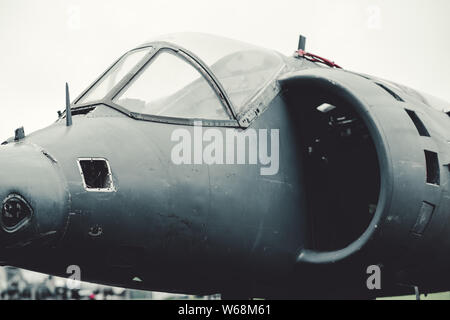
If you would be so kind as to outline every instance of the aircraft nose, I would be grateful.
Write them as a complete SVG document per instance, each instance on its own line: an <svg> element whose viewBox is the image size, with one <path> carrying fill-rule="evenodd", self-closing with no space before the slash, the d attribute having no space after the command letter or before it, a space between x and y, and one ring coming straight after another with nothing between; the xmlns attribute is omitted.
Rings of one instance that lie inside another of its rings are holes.
<svg viewBox="0 0 450 320"><path fill-rule="evenodd" d="M56 239L57 234L63 230L68 214L69 197L67 185L56 160L38 146L21 142L7 144L0 147L0 253L11 248L22 248L32 245L48 243L50 238ZM0 261L5 258L0 254Z"/></svg>

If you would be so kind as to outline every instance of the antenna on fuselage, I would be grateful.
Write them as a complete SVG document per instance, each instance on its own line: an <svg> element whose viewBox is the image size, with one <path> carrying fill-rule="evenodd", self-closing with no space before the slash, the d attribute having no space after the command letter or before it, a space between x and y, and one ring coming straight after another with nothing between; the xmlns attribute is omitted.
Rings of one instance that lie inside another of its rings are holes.
<svg viewBox="0 0 450 320"><path fill-rule="evenodd" d="M72 124L72 117L70 101L69 86L67 82L66 83L66 124L67 126L71 126Z"/></svg>
<svg viewBox="0 0 450 320"><path fill-rule="evenodd" d="M300 35L299 38L298 50L302 50L305 51L306 49L306 37L302 35Z"/></svg>

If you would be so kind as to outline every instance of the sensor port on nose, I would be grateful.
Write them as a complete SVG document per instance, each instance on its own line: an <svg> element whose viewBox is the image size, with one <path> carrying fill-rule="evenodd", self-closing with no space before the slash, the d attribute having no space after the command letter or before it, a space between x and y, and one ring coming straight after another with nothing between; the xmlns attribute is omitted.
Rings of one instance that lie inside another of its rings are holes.
<svg viewBox="0 0 450 320"><path fill-rule="evenodd" d="M26 225L30 220L32 216L33 211L31 207L23 197L16 194L12 194L5 198L2 204L2 208L0 218L0 224L3 230L9 233L12 233L17 231Z"/></svg>

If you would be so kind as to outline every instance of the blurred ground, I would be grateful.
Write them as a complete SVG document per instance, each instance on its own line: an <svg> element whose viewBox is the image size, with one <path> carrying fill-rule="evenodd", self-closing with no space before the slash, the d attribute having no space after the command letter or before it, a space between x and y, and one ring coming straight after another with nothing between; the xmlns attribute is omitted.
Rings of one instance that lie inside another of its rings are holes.
<svg viewBox="0 0 450 320"><path fill-rule="evenodd" d="M446 292L442 293L438 293L425 295L423 294L420 295L420 300L450 300L450 292ZM408 296L393 297L378 299L379 300L416 300L416 296L415 295L412 295Z"/></svg>
<svg viewBox="0 0 450 320"><path fill-rule="evenodd" d="M220 296L199 296L179 295L166 293L131 290L111 287L88 283L80 283L79 287L75 289L71 289L67 279L55 277L20 269L9 267L2 267L0 270L0 300L101 300L195 300L213 300L220 299Z"/></svg>
<svg viewBox="0 0 450 320"><path fill-rule="evenodd" d="M67 279L55 277L20 269L9 267L0 268L0 300L86 300L217 300L221 298L220 295L210 296L202 296L180 295L167 293L132 290L111 287L88 283L81 283L79 289L69 289ZM450 300L450 292L420 295L420 300ZM377 300L417 300L415 295L395 297L383 298Z"/></svg>

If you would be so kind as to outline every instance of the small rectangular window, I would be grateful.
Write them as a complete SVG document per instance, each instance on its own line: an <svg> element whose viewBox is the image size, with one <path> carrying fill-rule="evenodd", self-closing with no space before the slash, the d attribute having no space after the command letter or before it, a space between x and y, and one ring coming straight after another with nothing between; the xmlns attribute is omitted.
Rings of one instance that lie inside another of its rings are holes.
<svg viewBox="0 0 450 320"><path fill-rule="evenodd" d="M98 158L83 158L78 160L79 167L83 180L84 187L87 191L98 192L111 192L115 191L112 176L111 170L108 162L106 159Z"/></svg>
<svg viewBox="0 0 450 320"><path fill-rule="evenodd" d="M415 224L413 227L412 232L417 235L423 235L423 234L429 223L433 215L435 209L434 205L424 201L422 204L420 211Z"/></svg>
<svg viewBox="0 0 450 320"><path fill-rule="evenodd" d="M430 137L430 135L424 124L419 117L415 112L411 110L405 109L405 110L413 122L420 136L423 136Z"/></svg>
<svg viewBox="0 0 450 320"><path fill-rule="evenodd" d="M376 84L383 89L398 101L403 102L404 102L404 100L392 90L385 85L377 82Z"/></svg>
<svg viewBox="0 0 450 320"><path fill-rule="evenodd" d="M426 170L426 182L430 184L439 185L440 185L440 172L439 167L438 154L437 153L425 150Z"/></svg>

